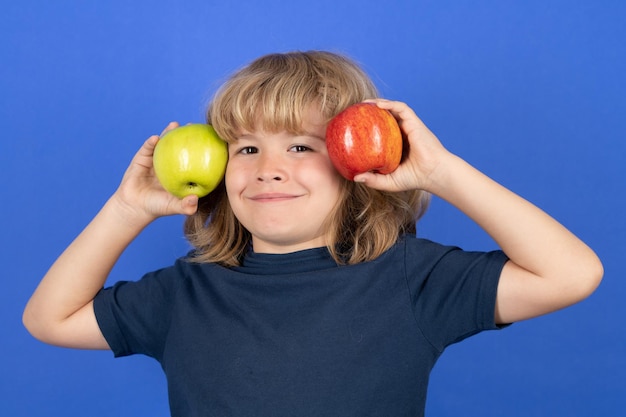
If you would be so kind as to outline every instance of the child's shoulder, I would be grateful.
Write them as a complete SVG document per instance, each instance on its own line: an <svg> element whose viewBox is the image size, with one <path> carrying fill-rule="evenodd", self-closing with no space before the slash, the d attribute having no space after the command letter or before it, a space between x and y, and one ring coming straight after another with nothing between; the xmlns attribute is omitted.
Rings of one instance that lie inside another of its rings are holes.
<svg viewBox="0 0 626 417"><path fill-rule="evenodd" d="M398 240L396 246L404 249L408 251L416 251L442 252L446 252L454 250L461 250L458 246L441 244L427 238L419 237L413 234L404 234Z"/></svg>
<svg viewBox="0 0 626 417"><path fill-rule="evenodd" d="M403 252L408 264L418 265L438 263L442 261L447 264L469 264L481 260L498 264L503 264L507 259L506 255L499 249L485 251L475 250L467 250L456 245L444 244L425 238L418 237L414 235L404 235L398 241L395 249Z"/></svg>

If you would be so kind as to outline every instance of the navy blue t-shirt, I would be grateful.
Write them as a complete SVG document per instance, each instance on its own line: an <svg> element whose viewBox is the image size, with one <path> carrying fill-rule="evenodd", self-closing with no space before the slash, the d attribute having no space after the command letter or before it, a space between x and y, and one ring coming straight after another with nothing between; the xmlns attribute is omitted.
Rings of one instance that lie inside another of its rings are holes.
<svg viewBox="0 0 626 417"><path fill-rule="evenodd" d="M423 416L429 373L445 347L483 330L495 329L494 316L497 285L506 256L501 252L468 252L412 237L404 237L392 248L374 261L348 266L337 266L324 247L283 255L249 253L241 267L228 268L212 264L199 264L180 259L173 266L148 274L136 282L120 282L98 294L93 303L99 325L115 356L145 354L159 361L167 377L170 406L172 416L395 416Z"/></svg>

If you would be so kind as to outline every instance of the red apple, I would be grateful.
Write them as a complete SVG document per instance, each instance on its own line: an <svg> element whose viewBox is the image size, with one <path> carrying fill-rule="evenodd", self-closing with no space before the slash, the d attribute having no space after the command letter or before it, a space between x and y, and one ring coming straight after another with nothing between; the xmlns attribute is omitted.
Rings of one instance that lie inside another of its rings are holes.
<svg viewBox="0 0 626 417"><path fill-rule="evenodd" d="M353 180L355 175L370 171L385 174L391 173L399 166L402 155L402 135L397 121L389 111L379 108L375 103L358 103L347 108L332 119L327 126L326 135L326 144L331 161L340 174L349 180Z"/></svg>

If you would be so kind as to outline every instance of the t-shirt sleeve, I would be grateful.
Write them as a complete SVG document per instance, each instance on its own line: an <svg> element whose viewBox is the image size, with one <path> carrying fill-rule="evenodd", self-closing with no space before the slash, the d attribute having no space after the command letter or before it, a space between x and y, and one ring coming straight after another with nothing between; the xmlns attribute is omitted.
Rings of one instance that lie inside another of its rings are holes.
<svg viewBox="0 0 626 417"><path fill-rule="evenodd" d="M423 240L419 243L407 245L407 276L416 320L425 337L440 351L449 345L460 341L481 331L501 328L495 324L495 307L498 283L502 269L508 259L502 251L478 252L465 251L457 247L441 245Z"/></svg>
<svg viewBox="0 0 626 417"><path fill-rule="evenodd" d="M176 265L146 274L138 281L119 281L112 286L101 290L94 299L94 311L99 326L113 353L117 357L141 353L153 357L158 358L162 355L163 347L171 320L172 308L172 301L183 278L178 261Z"/></svg>

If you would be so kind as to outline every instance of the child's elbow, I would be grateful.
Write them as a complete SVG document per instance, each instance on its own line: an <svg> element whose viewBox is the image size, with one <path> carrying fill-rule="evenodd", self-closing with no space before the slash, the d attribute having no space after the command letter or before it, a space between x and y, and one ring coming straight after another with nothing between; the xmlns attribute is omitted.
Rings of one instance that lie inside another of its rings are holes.
<svg viewBox="0 0 626 417"><path fill-rule="evenodd" d="M594 254L583 264L579 264L580 268L578 271L577 287L578 297L578 301L581 301L587 298L592 294L593 294L600 284L604 275L604 268L602 263L598 257Z"/></svg>
<svg viewBox="0 0 626 417"><path fill-rule="evenodd" d="M41 341L45 341L45 337L44 333L45 327L41 325L41 321L33 314L32 309L27 305L22 315L22 323L30 335L37 339Z"/></svg>
<svg viewBox="0 0 626 417"><path fill-rule="evenodd" d="M50 344L55 327L53 321L49 320L50 316L39 310L29 302L25 308L22 315L22 323L30 335L41 342Z"/></svg>

